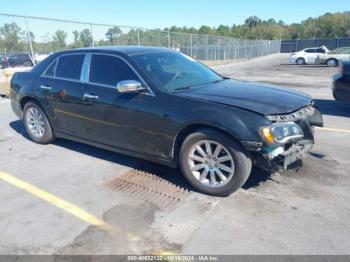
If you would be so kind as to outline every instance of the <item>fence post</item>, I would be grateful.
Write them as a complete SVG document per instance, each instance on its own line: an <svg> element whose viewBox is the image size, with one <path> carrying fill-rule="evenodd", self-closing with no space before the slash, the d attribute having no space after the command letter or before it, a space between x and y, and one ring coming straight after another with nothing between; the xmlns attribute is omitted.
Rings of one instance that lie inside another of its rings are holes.
<svg viewBox="0 0 350 262"><path fill-rule="evenodd" d="M138 27L137 31L138 45L140 46L141 45L140 36L140 30Z"/></svg>
<svg viewBox="0 0 350 262"><path fill-rule="evenodd" d="M214 56L214 60L216 60L216 51L218 47L218 40L216 39L215 47L214 51L215 49Z"/></svg>
<svg viewBox="0 0 350 262"><path fill-rule="evenodd" d="M193 36L191 32L190 37L190 52L192 58L193 56Z"/></svg>
<svg viewBox="0 0 350 262"><path fill-rule="evenodd" d="M92 23L91 25L90 23L91 38L92 43L92 47L96 46L94 44L93 26Z"/></svg>
<svg viewBox="0 0 350 262"><path fill-rule="evenodd" d="M245 38L245 48L244 55L245 53L244 58L247 59L247 41Z"/></svg>
<svg viewBox="0 0 350 262"><path fill-rule="evenodd" d="M35 60L33 48L32 41L29 29L27 18L25 16L24 21L25 19L26 29L27 35L30 47L31 54L32 58L33 61L32 61L35 66Z"/></svg>
<svg viewBox="0 0 350 262"><path fill-rule="evenodd" d="M205 49L206 51L205 56L205 60L208 60L208 35L206 35L206 40Z"/></svg>
<svg viewBox="0 0 350 262"><path fill-rule="evenodd" d="M168 48L172 47L171 46L171 39L170 36L171 38L170 34L170 30L168 30Z"/></svg>
<svg viewBox="0 0 350 262"><path fill-rule="evenodd" d="M234 60L238 59L237 58L237 42L238 42L235 38L234 43L234 49L235 47L234 52Z"/></svg>

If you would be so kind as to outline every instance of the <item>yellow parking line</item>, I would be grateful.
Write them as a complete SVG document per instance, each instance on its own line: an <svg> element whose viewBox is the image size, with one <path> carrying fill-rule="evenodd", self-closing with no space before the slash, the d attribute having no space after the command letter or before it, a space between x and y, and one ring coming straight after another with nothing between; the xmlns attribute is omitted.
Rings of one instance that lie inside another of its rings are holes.
<svg viewBox="0 0 350 262"><path fill-rule="evenodd" d="M0 179L8 183L29 193L57 207L65 211L86 222L92 225L98 226L104 228L102 229L110 230L111 226L107 224L103 221L90 214L77 206L47 192L31 184L1 171L0 172Z"/></svg>
<svg viewBox="0 0 350 262"><path fill-rule="evenodd" d="M319 130L330 131L337 132L346 133L350 133L350 130L348 129L341 129L333 128L321 127L317 127L315 128Z"/></svg>

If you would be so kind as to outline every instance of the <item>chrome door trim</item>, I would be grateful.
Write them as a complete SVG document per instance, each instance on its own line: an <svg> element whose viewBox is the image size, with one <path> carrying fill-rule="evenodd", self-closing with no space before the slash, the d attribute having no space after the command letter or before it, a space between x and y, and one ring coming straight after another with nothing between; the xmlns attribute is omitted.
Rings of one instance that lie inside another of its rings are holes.
<svg viewBox="0 0 350 262"><path fill-rule="evenodd" d="M51 86L41 85L40 84L40 88L46 90L50 90L53 88Z"/></svg>
<svg viewBox="0 0 350 262"><path fill-rule="evenodd" d="M85 98L97 100L98 98L98 96L96 95L85 93L83 96L83 100Z"/></svg>

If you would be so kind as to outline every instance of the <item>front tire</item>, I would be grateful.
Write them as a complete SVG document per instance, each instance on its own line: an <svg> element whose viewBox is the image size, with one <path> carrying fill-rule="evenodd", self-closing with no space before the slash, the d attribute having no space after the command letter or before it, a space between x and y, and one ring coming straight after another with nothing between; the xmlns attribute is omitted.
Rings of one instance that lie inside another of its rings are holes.
<svg viewBox="0 0 350 262"><path fill-rule="evenodd" d="M252 165L250 158L249 153L241 147L238 143L234 142L232 138L218 131L208 129L204 129L188 135L181 146L179 160L182 171L185 177L192 186L197 190L203 193L216 196L227 196L237 190L244 185L250 174Z"/></svg>
<svg viewBox="0 0 350 262"><path fill-rule="evenodd" d="M301 57L297 59L296 62L298 65L302 65L306 64L305 59Z"/></svg>
<svg viewBox="0 0 350 262"><path fill-rule="evenodd" d="M53 141L54 139L52 128L47 117L45 113L39 105L35 102L31 101L32 102L28 102L24 105L23 112L23 119L24 123L27 133L32 140L37 143L42 144L47 144Z"/></svg>

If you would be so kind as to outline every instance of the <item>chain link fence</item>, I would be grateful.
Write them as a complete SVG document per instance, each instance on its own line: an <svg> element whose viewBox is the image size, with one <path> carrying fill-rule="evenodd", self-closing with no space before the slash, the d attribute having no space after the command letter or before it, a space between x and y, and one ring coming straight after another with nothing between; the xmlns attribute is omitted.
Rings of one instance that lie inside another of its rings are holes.
<svg viewBox="0 0 350 262"><path fill-rule="evenodd" d="M214 60L228 60L249 59L274 53L280 53L281 40L245 40L233 38L199 34L182 33L155 29L139 28L133 27L91 23L25 16L0 13L0 68L20 66L31 66L45 58L50 53L66 49L99 46L132 45L153 46L170 48L178 50L195 58L203 61Z"/></svg>

